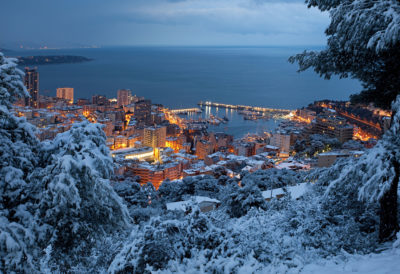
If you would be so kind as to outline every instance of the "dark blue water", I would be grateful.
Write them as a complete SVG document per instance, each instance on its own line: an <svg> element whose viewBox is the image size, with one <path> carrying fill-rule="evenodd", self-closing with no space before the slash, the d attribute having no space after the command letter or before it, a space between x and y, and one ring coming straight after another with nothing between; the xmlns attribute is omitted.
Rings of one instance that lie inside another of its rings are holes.
<svg viewBox="0 0 400 274"><path fill-rule="evenodd" d="M218 125L208 125L208 131L213 132L224 132L228 134L232 135L236 138L240 138L248 134L259 134L261 135L266 132L270 132L274 130L277 126L279 124L279 120L270 119L266 120L265 119L251 120L245 120L243 116L236 110L221 108L211 107L203 107L203 112L198 114L192 113L185 115L179 115L182 117L188 119L195 119L199 118L206 119L210 118L211 115L221 118L226 117L229 121L226 123L222 123Z"/></svg>
<svg viewBox="0 0 400 274"><path fill-rule="evenodd" d="M335 99L346 100L350 94L360 90L360 84L354 80L345 79L340 80L336 78L329 81L322 79L311 70L300 74L296 72L298 66L287 63L287 59L290 55L301 52L304 48L210 47L126 47L119 48L30 51L13 52L13 55L58 55L65 54L86 56L95 60L87 63L39 66L40 78L40 93L54 96L58 87L67 86L75 88L75 98L89 98L95 94L102 94L108 97L116 97L117 89L129 88L136 94L150 99L155 103L160 103L170 108L193 107L201 100L207 100L233 104L242 104L267 107L294 108L300 107L319 99Z"/></svg>

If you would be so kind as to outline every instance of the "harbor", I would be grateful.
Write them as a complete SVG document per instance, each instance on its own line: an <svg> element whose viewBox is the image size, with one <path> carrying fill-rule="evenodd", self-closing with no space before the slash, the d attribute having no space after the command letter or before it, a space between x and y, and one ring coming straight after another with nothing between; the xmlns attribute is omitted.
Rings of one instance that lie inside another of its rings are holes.
<svg viewBox="0 0 400 274"><path fill-rule="evenodd" d="M254 108L243 109L224 107L219 106L219 107L207 104L199 105L202 111L174 111L174 114L178 116L185 126L189 128L206 129L211 132L224 132L232 135L236 138L241 138L248 134L264 134L265 132L269 132L275 129L279 123L290 111L266 112L254 111Z"/></svg>

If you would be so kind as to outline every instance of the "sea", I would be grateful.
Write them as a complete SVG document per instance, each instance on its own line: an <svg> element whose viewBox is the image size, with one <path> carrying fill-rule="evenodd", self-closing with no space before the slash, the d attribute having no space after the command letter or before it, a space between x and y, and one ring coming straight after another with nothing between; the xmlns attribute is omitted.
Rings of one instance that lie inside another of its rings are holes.
<svg viewBox="0 0 400 274"><path fill-rule="evenodd" d="M298 65L287 62L290 56L303 51L308 47L111 47L101 48L46 50L30 50L7 52L7 56L58 55L77 55L94 59L89 62L71 64L39 65L38 70L40 74L40 94L55 96L57 87L74 87L74 98L89 98L96 94L105 95L109 98L115 98L119 89L131 89L133 94L151 99L153 103L161 104L172 109L197 107L198 101L210 101L222 103L289 109L300 108L320 99L348 100L349 95L361 91L361 85L357 80L334 77L329 80L325 80L312 70L298 73ZM273 129L278 122L269 120L247 121L235 111L223 109L210 108L207 113L230 119L229 123L221 125L215 130L224 131L237 137L250 133L258 133ZM318 48L307 48L313 50L318 50Z"/></svg>

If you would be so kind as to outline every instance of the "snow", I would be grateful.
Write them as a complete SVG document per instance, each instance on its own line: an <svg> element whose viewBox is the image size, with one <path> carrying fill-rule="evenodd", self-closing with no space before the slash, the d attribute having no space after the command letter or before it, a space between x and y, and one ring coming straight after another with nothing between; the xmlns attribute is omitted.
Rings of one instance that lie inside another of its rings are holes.
<svg viewBox="0 0 400 274"><path fill-rule="evenodd" d="M277 165L276 168L277 169L309 169L310 167L310 165L308 165L293 161L289 161L291 162L283 162Z"/></svg>
<svg viewBox="0 0 400 274"><path fill-rule="evenodd" d="M300 273L317 274L321 273L328 274L350 274L354 273L373 274L385 274L400 273L400 249L390 249L377 254L373 253L365 255L354 255L349 257L346 261L342 261L336 262L333 260L325 261L318 264L311 264L307 265L302 269Z"/></svg>
<svg viewBox="0 0 400 274"><path fill-rule="evenodd" d="M199 204L204 202L208 202L218 204L221 202L219 200L206 197L202 196L194 196L189 200L176 202L168 203L166 204L167 208L167 210L171 210L171 211L175 210L182 211L186 211L187 207L191 205L192 204Z"/></svg>
<svg viewBox="0 0 400 274"><path fill-rule="evenodd" d="M295 200L301 197L306 192L308 185L308 183L303 183L293 186L286 187L286 188L288 192L291 196L291 198ZM284 189L282 188L277 188L271 190L263 191L262 194L263 198L266 199L275 198L280 195L284 195L285 193Z"/></svg>

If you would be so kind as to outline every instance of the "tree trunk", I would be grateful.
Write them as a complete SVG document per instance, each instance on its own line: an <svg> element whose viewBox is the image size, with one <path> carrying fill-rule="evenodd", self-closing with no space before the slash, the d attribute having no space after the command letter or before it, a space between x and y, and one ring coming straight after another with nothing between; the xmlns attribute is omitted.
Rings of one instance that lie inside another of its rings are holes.
<svg viewBox="0 0 400 274"><path fill-rule="evenodd" d="M398 197L398 189L400 173L400 164L394 156L393 159L393 163L392 163L395 173L391 186L388 192L384 194L380 201L380 217L379 238L381 242L392 240L395 236L397 231L399 231L398 216L398 203L397 205ZM395 111L393 111L392 116L391 123L392 127L394 122ZM393 134L397 135L399 133L395 132Z"/></svg>
<svg viewBox="0 0 400 274"><path fill-rule="evenodd" d="M380 201L380 219L379 238L381 242L391 240L395 237L396 233L399 229L397 214L398 214L397 205L397 201L398 197L397 193L400 173L400 164L396 161L394 161L395 174L396 174L394 178L389 191L384 195Z"/></svg>

